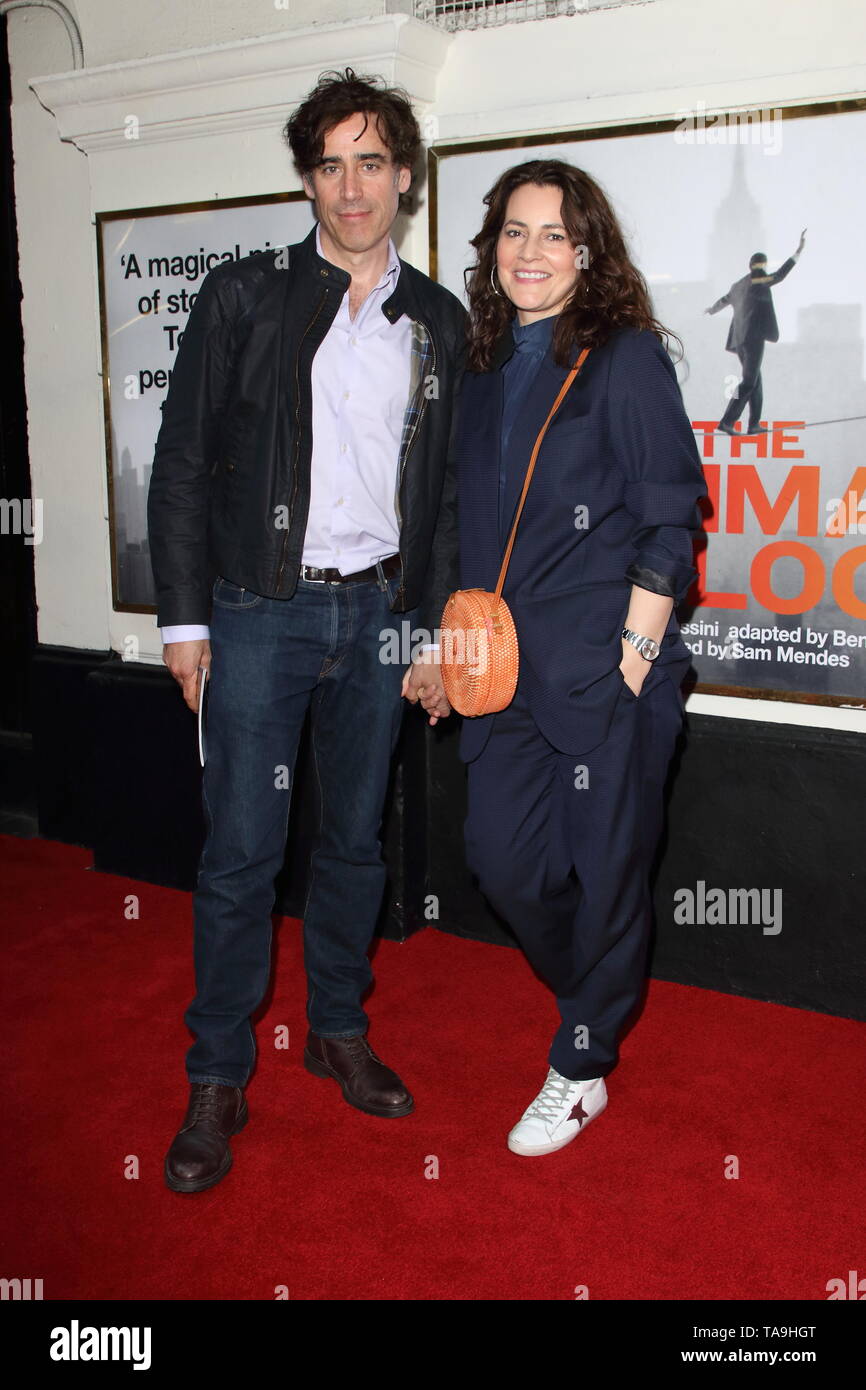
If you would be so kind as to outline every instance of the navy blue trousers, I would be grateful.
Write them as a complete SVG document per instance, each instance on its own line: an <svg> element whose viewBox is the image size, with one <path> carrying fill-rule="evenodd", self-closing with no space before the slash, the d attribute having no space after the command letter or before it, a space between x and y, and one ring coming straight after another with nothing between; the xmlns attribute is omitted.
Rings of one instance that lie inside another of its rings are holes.
<svg viewBox="0 0 866 1390"><path fill-rule="evenodd" d="M680 691L661 668L651 669L637 697L623 681L607 739L588 753L577 755L557 751L538 730L519 685L513 702L497 715L482 754L468 764L468 811L465 827L467 861L487 898L513 931L532 966L555 994L561 1020L550 1047L549 1064L564 1077L577 1080L608 1075L618 1062L618 1042L642 991L652 918L649 875L663 825L663 785L685 714Z"/></svg>

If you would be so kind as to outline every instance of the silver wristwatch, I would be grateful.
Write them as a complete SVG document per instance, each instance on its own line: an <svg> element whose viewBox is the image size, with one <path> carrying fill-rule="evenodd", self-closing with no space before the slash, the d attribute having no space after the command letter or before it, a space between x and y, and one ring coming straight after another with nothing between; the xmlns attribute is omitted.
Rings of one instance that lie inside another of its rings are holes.
<svg viewBox="0 0 866 1390"><path fill-rule="evenodd" d="M653 639L640 635L629 629L624 627L621 634L623 638L630 642L646 660L653 661L658 657L660 650L660 644Z"/></svg>

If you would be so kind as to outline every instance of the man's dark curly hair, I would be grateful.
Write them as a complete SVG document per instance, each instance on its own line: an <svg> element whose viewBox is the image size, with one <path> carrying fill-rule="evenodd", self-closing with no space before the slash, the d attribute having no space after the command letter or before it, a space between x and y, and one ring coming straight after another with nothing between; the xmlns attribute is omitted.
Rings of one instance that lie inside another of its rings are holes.
<svg viewBox="0 0 866 1390"><path fill-rule="evenodd" d="M383 78L369 75L358 75L349 67L344 72L334 71L322 73L316 86L290 116L283 129L283 135L291 150L296 168L300 175L311 175L322 159L326 135L337 125L356 113L363 113L377 121L380 137L388 148L394 165L410 167L414 181L416 164L421 146L421 136L409 95L403 88L385 86ZM411 207L411 189L400 197L400 208Z"/></svg>

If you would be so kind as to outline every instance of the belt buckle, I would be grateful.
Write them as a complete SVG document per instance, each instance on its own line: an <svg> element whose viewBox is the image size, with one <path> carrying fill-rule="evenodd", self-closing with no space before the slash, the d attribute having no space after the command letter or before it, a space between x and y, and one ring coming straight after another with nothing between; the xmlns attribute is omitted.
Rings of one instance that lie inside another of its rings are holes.
<svg viewBox="0 0 866 1390"><path fill-rule="evenodd" d="M318 567L302 564L301 569L301 577L307 582L321 583L324 584L330 582L322 579L314 579L306 573L306 571Z"/></svg>

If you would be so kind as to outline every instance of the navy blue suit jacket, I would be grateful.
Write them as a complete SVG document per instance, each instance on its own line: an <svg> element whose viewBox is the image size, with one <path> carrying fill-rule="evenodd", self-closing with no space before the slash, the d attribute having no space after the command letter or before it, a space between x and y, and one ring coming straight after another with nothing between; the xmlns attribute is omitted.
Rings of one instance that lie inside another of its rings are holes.
<svg viewBox="0 0 866 1390"><path fill-rule="evenodd" d="M603 743L625 684L618 669L622 658L621 634L634 582L682 600L695 577L692 534L702 525L697 500L707 492L699 456L671 359L654 332L623 328L589 355L550 426L541 447L518 530L503 593L516 624L520 656L520 683L540 731L559 751L580 754ZM498 533L498 483L503 381L499 367L514 351L510 325L497 344L489 372L465 372L453 439L457 473L461 588L495 589L504 548ZM546 354L510 438L504 510L507 539L534 441L568 371ZM654 667L679 687L691 661L673 611ZM497 714L462 721L460 757L469 762L483 750Z"/></svg>

